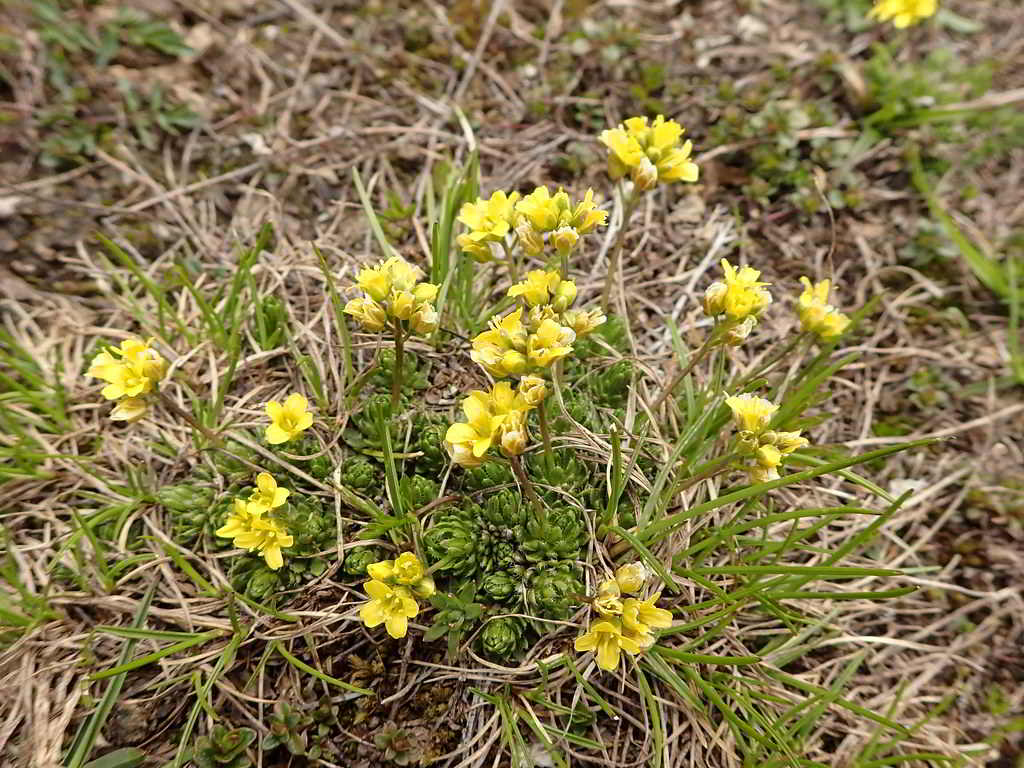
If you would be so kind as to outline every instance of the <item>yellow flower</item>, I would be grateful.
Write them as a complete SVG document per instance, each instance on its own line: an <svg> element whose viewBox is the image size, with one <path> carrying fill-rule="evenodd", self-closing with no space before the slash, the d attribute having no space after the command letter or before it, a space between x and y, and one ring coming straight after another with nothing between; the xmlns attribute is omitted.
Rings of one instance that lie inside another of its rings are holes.
<svg viewBox="0 0 1024 768"><path fill-rule="evenodd" d="M549 304L553 296L560 286L561 278L558 271L530 270L524 281L511 286L508 291L508 296L515 298L521 296L530 307Z"/></svg>
<svg viewBox="0 0 1024 768"><path fill-rule="evenodd" d="M148 402L142 397L124 397L118 401L110 415L110 419L114 421L123 421L131 423L137 421L143 417L148 409Z"/></svg>
<svg viewBox="0 0 1024 768"><path fill-rule="evenodd" d="M755 315L772 301L771 294L763 287L770 284L758 280L761 272L746 265L737 270L724 258L721 263L724 274L724 282L713 283L705 293L704 301L705 311L712 316L726 313L731 320L742 321L748 316Z"/></svg>
<svg viewBox="0 0 1024 768"><path fill-rule="evenodd" d="M546 186L540 186L516 204L516 211L524 216L535 231L542 232L550 232L559 226L562 211L559 206L559 201L552 197Z"/></svg>
<svg viewBox="0 0 1024 768"><path fill-rule="evenodd" d="M289 489L279 488L273 476L265 472L257 474L257 488L252 491L249 502L252 512L260 514L279 507L285 504L290 493Z"/></svg>
<svg viewBox="0 0 1024 768"><path fill-rule="evenodd" d="M493 400L488 393L477 390L472 392L463 402L463 408L468 422L456 422L448 428L445 438L445 445L454 462L464 467L474 467L483 463L483 458L497 435L507 415L495 413Z"/></svg>
<svg viewBox="0 0 1024 768"><path fill-rule="evenodd" d="M501 426L499 434L499 443L502 454L507 457L520 456L528 446L528 436L525 410L513 410L508 412Z"/></svg>
<svg viewBox="0 0 1024 768"><path fill-rule="evenodd" d="M423 271L417 266L410 263L398 256L393 256L381 263L380 268L388 277L391 291L411 291L423 275Z"/></svg>
<svg viewBox="0 0 1024 768"><path fill-rule="evenodd" d="M594 193L592 188L588 188L583 198L575 207L572 212L571 225L581 236L591 233L599 226L606 225L608 212L597 207L593 199Z"/></svg>
<svg viewBox="0 0 1024 768"><path fill-rule="evenodd" d="M544 249L544 240L542 234L533 229L528 219L523 218L516 228L519 243L527 254L531 256L536 256L541 254Z"/></svg>
<svg viewBox="0 0 1024 768"><path fill-rule="evenodd" d="M799 449L809 445L809 441L800 435L800 431L777 431L779 432L766 433L761 438L778 447L782 454L787 455Z"/></svg>
<svg viewBox="0 0 1024 768"><path fill-rule="evenodd" d="M415 310L409 320L410 328L415 332L424 335L431 333L438 328L439 321L439 317L435 308L426 302L422 302Z"/></svg>
<svg viewBox="0 0 1024 768"><path fill-rule="evenodd" d="M699 169L691 160L692 142L680 143L684 130L681 124L658 115L649 127L645 116L630 118L616 128L604 130L598 138L609 149L608 172L613 179L617 179L629 173L640 191L651 188L658 182L684 181L695 182L699 177Z"/></svg>
<svg viewBox="0 0 1024 768"><path fill-rule="evenodd" d="M398 583L404 585L412 585L417 583L422 579L425 574L424 567L415 554L408 552L404 552L395 561L394 566L395 578Z"/></svg>
<svg viewBox="0 0 1024 768"><path fill-rule="evenodd" d="M623 602L622 623L624 628L641 635L648 634L651 629L661 629L670 627L672 622L672 615L670 611L656 607L655 602L660 598L660 592L643 601L635 598L628 598Z"/></svg>
<svg viewBox="0 0 1024 768"><path fill-rule="evenodd" d="M728 327L722 339L723 343L729 346L740 346L747 338L757 323L756 319L753 315L749 315L738 323L732 324Z"/></svg>
<svg viewBox="0 0 1024 768"><path fill-rule="evenodd" d="M146 342L135 339L121 341L120 347L110 347L96 356L86 374L91 377L99 378L107 383L101 393L106 399L113 400L125 397L134 398L152 391L155 384L163 378L167 369L167 362Z"/></svg>
<svg viewBox="0 0 1024 768"><path fill-rule="evenodd" d="M603 616L613 616L622 614L623 606L620 587L616 580L612 579L606 579L598 586L598 593L594 600L593 605L596 611Z"/></svg>
<svg viewBox="0 0 1024 768"><path fill-rule="evenodd" d="M824 339L830 339L839 336L848 326L850 322L849 318L827 302L830 289L830 280L825 280L813 285L807 277L801 277L800 281L804 286L804 290L798 300L797 313L804 331L817 334Z"/></svg>
<svg viewBox="0 0 1024 768"><path fill-rule="evenodd" d="M726 398L725 403L731 409L737 428L755 434L767 429L772 417L779 407L767 400L747 393Z"/></svg>
<svg viewBox="0 0 1024 768"><path fill-rule="evenodd" d="M307 411L308 401L304 396L298 393L293 393L287 397L283 405L277 401L269 401L266 406L266 412L272 423L265 429L265 438L268 443L274 445L284 443L299 437L304 430L309 428L313 422L313 415Z"/></svg>
<svg viewBox="0 0 1024 768"><path fill-rule="evenodd" d="M239 534L235 538L235 544L246 549L259 551L270 569L277 570L284 564L281 549L293 546L293 539L279 522L256 516L251 521L251 525L249 530ZM250 512L254 505L250 504Z"/></svg>
<svg viewBox="0 0 1024 768"><path fill-rule="evenodd" d="M228 516L224 525L215 531L215 536L227 538L235 538L244 533L250 532L254 521L262 515L262 511L254 511L247 502L236 497L233 501L233 510Z"/></svg>
<svg viewBox="0 0 1024 768"><path fill-rule="evenodd" d="M579 240L579 234L573 227L564 226L559 228L551 233L551 241L556 250L559 254L569 254Z"/></svg>
<svg viewBox="0 0 1024 768"><path fill-rule="evenodd" d="M527 349L527 333L522 323L522 309L520 308L503 318L490 320L490 328L473 339L470 357L497 378L519 375L526 371L527 359L522 353Z"/></svg>
<svg viewBox="0 0 1024 768"><path fill-rule="evenodd" d="M410 552L404 552L397 559L377 562L367 566L367 572L371 579L391 585L396 583L400 585L410 587L417 596L427 598L434 594L436 590L433 578L428 575L416 555Z"/></svg>
<svg viewBox="0 0 1024 768"><path fill-rule="evenodd" d="M361 269L357 275L357 284L373 301L380 302L387 298L391 290L391 282L388 272L384 267L384 262L374 267Z"/></svg>
<svg viewBox="0 0 1024 768"><path fill-rule="evenodd" d="M621 591L627 594L633 594L639 592L643 587L649 575L647 567L640 561L624 565L617 569L615 579Z"/></svg>
<svg viewBox="0 0 1024 768"><path fill-rule="evenodd" d="M344 308L344 313L354 316L364 327L371 331L381 331L387 326L387 315L383 307L371 298L365 297L358 297L349 301Z"/></svg>
<svg viewBox="0 0 1024 768"><path fill-rule="evenodd" d="M574 647L577 652L596 651L597 665L604 670L613 671L617 669L620 659L620 652L623 650L632 655L639 654L643 649L642 645L634 638L623 634L621 626L617 621L602 620L591 625L589 631L576 639Z"/></svg>
<svg viewBox="0 0 1024 768"><path fill-rule="evenodd" d="M465 203L460 210L458 220L470 230L456 238L458 245L478 261L492 261L497 254L490 244L502 242L509 233L515 221L515 206L520 196L517 191L508 196L502 191L495 191L488 200L479 197L475 203Z"/></svg>
<svg viewBox="0 0 1024 768"><path fill-rule="evenodd" d="M539 406L544 400L547 394L546 383L544 379L536 376L525 376L520 379L518 387L518 391L524 402L527 406L531 408Z"/></svg>
<svg viewBox="0 0 1024 768"><path fill-rule="evenodd" d="M905 28L935 14L937 9L937 0L876 0L873 8L869 12L868 16L883 22L891 20L894 26L898 28Z"/></svg>
<svg viewBox="0 0 1024 768"><path fill-rule="evenodd" d="M591 310L575 309L569 309L562 315L560 323L572 329L575 334L576 338L581 338L589 334L606 321L607 317L598 309Z"/></svg>
<svg viewBox="0 0 1024 768"><path fill-rule="evenodd" d="M419 606L406 587L400 586L392 587L378 580L370 580L363 585L369 599L360 609L360 618L368 628L374 628L384 622L388 634L393 638L398 639L407 635L408 619L416 616L419 611Z"/></svg>
<svg viewBox="0 0 1024 768"><path fill-rule="evenodd" d="M565 327L550 319L545 319L539 326L536 331L529 336L527 342L527 359L530 365L541 368L549 367L556 360L566 356L572 352L572 344L576 338L573 330Z"/></svg>

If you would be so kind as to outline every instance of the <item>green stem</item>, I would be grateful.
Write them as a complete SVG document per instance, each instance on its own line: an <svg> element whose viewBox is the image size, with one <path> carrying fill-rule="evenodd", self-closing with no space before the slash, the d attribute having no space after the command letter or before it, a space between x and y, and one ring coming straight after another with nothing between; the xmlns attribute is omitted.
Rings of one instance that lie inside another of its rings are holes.
<svg viewBox="0 0 1024 768"><path fill-rule="evenodd" d="M397 318L394 322L395 342L395 359L393 371L391 394L391 407L392 415L397 415L401 390L403 367L404 339L401 323Z"/></svg>
<svg viewBox="0 0 1024 768"><path fill-rule="evenodd" d="M539 423L544 445L545 458L549 472L553 464L554 460L552 447L551 436L548 420L546 414L546 399L538 408Z"/></svg>
<svg viewBox="0 0 1024 768"><path fill-rule="evenodd" d="M695 367L705 358L718 340L719 334L713 331L698 350L691 358L689 362L671 381L662 391L657 400L651 409L652 413L656 413L662 404L673 392L686 376L690 374Z"/></svg>
<svg viewBox="0 0 1024 768"><path fill-rule="evenodd" d="M503 238L501 244L505 254L511 281L513 284L519 282L518 277L519 272L518 267L518 261L515 255L515 244L510 247Z"/></svg>
<svg viewBox="0 0 1024 768"><path fill-rule="evenodd" d="M206 437L215 448L221 447L221 441L218 435L208 428L199 423L191 414L181 408L163 392L157 392L158 397L165 407L173 413L186 421L193 429L198 431L205 437Z"/></svg>
<svg viewBox="0 0 1024 768"><path fill-rule="evenodd" d="M639 202L641 194L635 188L625 202L623 219L615 242L610 253L607 272L601 302L602 312L608 315L610 303L612 285L615 281L619 268L620 259L629 222Z"/></svg>
<svg viewBox="0 0 1024 768"><path fill-rule="evenodd" d="M538 517L542 522L546 520L546 512L542 502L537 494L535 489L525 472L518 456L510 457L510 463L513 471L519 484L533 504Z"/></svg>

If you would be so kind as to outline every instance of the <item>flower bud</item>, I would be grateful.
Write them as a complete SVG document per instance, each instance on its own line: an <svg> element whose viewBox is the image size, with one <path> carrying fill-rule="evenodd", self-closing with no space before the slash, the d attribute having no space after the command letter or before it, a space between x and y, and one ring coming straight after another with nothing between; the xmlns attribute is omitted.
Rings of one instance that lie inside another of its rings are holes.
<svg viewBox="0 0 1024 768"><path fill-rule="evenodd" d="M471 445L466 443L452 443L445 441L445 447L454 463L462 467L467 468L477 467L483 464L485 460L484 457L478 457L474 455Z"/></svg>
<svg viewBox="0 0 1024 768"><path fill-rule="evenodd" d="M411 329L415 332L424 335L431 333L438 328L439 319L437 311L429 304L424 302L417 307L409 321Z"/></svg>
<svg viewBox="0 0 1024 768"><path fill-rule="evenodd" d="M547 392L545 380L537 376L524 376L519 383L518 390L524 401L531 407L538 407L545 400Z"/></svg>
<svg viewBox="0 0 1024 768"><path fill-rule="evenodd" d="M719 282L714 282L706 289L703 302L704 308L706 314L713 317L723 313L725 310L725 299L728 289L725 283Z"/></svg>
<svg viewBox="0 0 1024 768"><path fill-rule="evenodd" d="M748 315L744 320L728 329L724 336L723 341L727 346L740 346L749 335L756 324L756 318L752 315Z"/></svg>
<svg viewBox="0 0 1024 768"><path fill-rule="evenodd" d="M502 355L501 362L501 366L505 371L507 376L517 376L526 371L528 364L527 358L522 353L515 350L508 350Z"/></svg>
<svg viewBox="0 0 1024 768"><path fill-rule="evenodd" d="M598 589L598 594L593 604L598 613L605 616L614 615L621 615L623 606L621 598L621 591L617 582L611 578L601 583Z"/></svg>
<svg viewBox="0 0 1024 768"><path fill-rule="evenodd" d="M349 301L344 308L344 312L356 318L367 330L374 331L383 330L387 323L387 315L384 309L372 299L361 297Z"/></svg>
<svg viewBox="0 0 1024 768"><path fill-rule="evenodd" d="M416 301L412 293L405 291L399 291L394 296L391 302L391 314L398 319L407 320L412 316Z"/></svg>
<svg viewBox="0 0 1024 768"><path fill-rule="evenodd" d="M551 304L556 312L564 312L571 306L577 295L577 288L575 282L570 280L560 280Z"/></svg>
<svg viewBox="0 0 1024 768"><path fill-rule="evenodd" d="M616 581L621 591L626 594L634 594L639 592L643 587L648 577L648 568L641 562L634 562L620 567L616 572Z"/></svg>
<svg viewBox="0 0 1024 768"><path fill-rule="evenodd" d="M633 170L632 177L637 190L642 191L646 191L655 187L658 181L658 172L657 168L648 157L644 157L638 165Z"/></svg>
<svg viewBox="0 0 1024 768"><path fill-rule="evenodd" d="M579 240L579 235L576 230L571 227L562 227L551 233L551 240L556 249L559 254L568 254L573 248Z"/></svg>
<svg viewBox="0 0 1024 768"><path fill-rule="evenodd" d="M531 256L536 256L541 254L544 249L544 241L542 235L533 228L528 220L524 219L516 229L519 241L526 253Z"/></svg>
<svg viewBox="0 0 1024 768"><path fill-rule="evenodd" d="M148 409L148 405L144 397L124 397L118 401L115 407L110 414L110 419L114 421L124 421L130 423L140 420L146 413Z"/></svg>

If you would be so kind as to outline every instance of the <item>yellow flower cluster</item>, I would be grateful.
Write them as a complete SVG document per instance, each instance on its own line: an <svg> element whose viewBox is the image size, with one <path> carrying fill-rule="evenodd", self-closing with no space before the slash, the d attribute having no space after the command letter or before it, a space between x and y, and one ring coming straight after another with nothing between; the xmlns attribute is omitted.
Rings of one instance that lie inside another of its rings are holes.
<svg viewBox="0 0 1024 768"><path fill-rule="evenodd" d="M278 570L283 564L282 549L293 546L294 540L279 520L264 516L285 505L290 491L280 488L271 474L263 472L257 476L257 487L252 491L248 500L236 498L233 503L233 508L224 525L215 532L217 536L232 539L235 546L260 553L271 570Z"/></svg>
<svg viewBox="0 0 1024 768"><path fill-rule="evenodd" d="M109 347L94 358L87 372L88 376L98 378L108 383L101 391L105 399L118 401L111 414L111 420L135 422L147 412L148 404L146 396L154 391L156 385L166 374L168 363L151 346L152 340L146 342L136 339L121 341L120 347Z"/></svg>
<svg viewBox="0 0 1024 768"><path fill-rule="evenodd" d="M741 322L754 317L772 302L771 293L763 287L770 284L759 281L760 271L744 265L737 270L724 258L721 262L725 280L712 283L705 291L704 302L705 312L712 317L724 314L732 321Z"/></svg>
<svg viewBox="0 0 1024 768"><path fill-rule="evenodd" d="M937 10L937 0L875 0L875 4L868 15L882 22L891 21L896 28L905 28L935 14Z"/></svg>
<svg viewBox="0 0 1024 768"><path fill-rule="evenodd" d="M266 412L272 423L265 429L265 440L272 445L281 444L295 439L313 424L313 415L307 411L308 401L304 396L298 393L293 393L287 397L283 405L277 401L271 401L266 404Z"/></svg>
<svg viewBox="0 0 1024 768"><path fill-rule="evenodd" d="M850 323L850 318L828 303L830 280L825 280L813 285L807 277L801 277L801 282L804 286L804 290L798 300L797 312L803 330L817 335L824 339L832 339L841 335Z"/></svg>
<svg viewBox="0 0 1024 768"><path fill-rule="evenodd" d="M780 478L778 470L785 456L809 444L808 440L800 435L800 431L777 431L769 429L772 418L779 407L767 400L747 393L727 398L725 402L732 412L735 425L738 431L738 441L739 449L746 459L744 467L752 483L758 483Z"/></svg>
<svg viewBox="0 0 1024 768"><path fill-rule="evenodd" d="M581 236L588 234L607 222L607 212L597 208L592 189L588 189L582 201L574 205L566 192L561 189L553 195L543 185L521 199L518 191L508 194L499 190L488 199L478 198L475 203L464 203L457 219L469 229L456 239L461 249L480 262L492 261L518 243L528 255L539 256L549 244L560 254L567 256L576 246ZM506 238L514 234L516 240L510 245Z"/></svg>
<svg viewBox="0 0 1024 768"><path fill-rule="evenodd" d="M497 382L489 393L475 389L462 403L467 422L457 422L451 425L445 434L445 447L455 463L467 468L478 466L484 462L486 453L496 443L505 456L519 456L528 446L527 413L541 403L546 395L546 384L542 378L528 376L521 378L518 390L514 390L508 381Z"/></svg>
<svg viewBox="0 0 1024 768"><path fill-rule="evenodd" d="M424 275L421 269L396 256L380 262L377 266L360 270L357 276L357 283L366 295L351 300L345 305L344 312L355 317L367 330L382 331L389 323L389 318L397 322L404 322L410 331L420 334L429 334L438 327L438 315L433 303L440 288L436 285L420 281Z"/></svg>
<svg viewBox="0 0 1024 768"><path fill-rule="evenodd" d="M696 182L699 176L698 166L691 159L692 141L679 144L685 129L678 123L658 115L649 126L647 117L635 117L628 119L616 128L604 130L598 139L608 148L608 173L614 179L618 179L629 173L633 182L640 191L651 189L659 183L677 181Z"/></svg>
<svg viewBox="0 0 1024 768"><path fill-rule="evenodd" d="M592 604L601 618L592 624L586 633L577 638L574 647L577 652L596 651L597 665L605 670L614 671L619 665L621 650L635 656L650 648L656 642L651 630L671 627L672 613L655 605L660 596L659 592L644 600L633 597L623 599L622 595L636 594L642 590L648 576L647 569L642 563L637 562L619 567L614 579L608 579L600 584L597 595Z"/></svg>
<svg viewBox="0 0 1024 768"><path fill-rule="evenodd" d="M362 605L359 612L361 619L367 627L373 628L383 623L389 635L397 639L406 636L409 619L418 615L419 607L416 597L428 598L436 592L433 579L425 571L424 567L415 554L406 551L396 559L382 561L368 565L367 570L370 580L365 583L364 588L369 600Z"/></svg>
<svg viewBox="0 0 1024 768"><path fill-rule="evenodd" d="M546 186L541 186L525 197L516 206L516 211L520 216L516 230L524 250L531 256L542 254L546 244L553 246L558 254L566 256L575 248L581 236L588 235L607 222L608 212L597 208L593 198L593 189L588 189L582 201L574 205L566 192L561 189L552 196Z"/></svg>
<svg viewBox="0 0 1024 768"><path fill-rule="evenodd" d="M558 271L534 270L529 272L525 281L512 286L507 294L512 297L521 297L529 310L525 315L522 307L501 318L492 318L489 329L473 339L470 357L496 378L516 377L545 370L555 361L570 354L575 340L593 331L607 319L599 310L585 310L571 308L577 293L575 282L562 279Z"/></svg>
<svg viewBox="0 0 1024 768"><path fill-rule="evenodd" d="M517 224L516 204L520 197L519 192L514 192L509 195L502 191L495 191L489 199L478 198L476 202L463 204L457 218L469 231L456 237L456 242L463 251L469 254L478 262L493 261L500 254L496 249L504 247L505 239Z"/></svg>

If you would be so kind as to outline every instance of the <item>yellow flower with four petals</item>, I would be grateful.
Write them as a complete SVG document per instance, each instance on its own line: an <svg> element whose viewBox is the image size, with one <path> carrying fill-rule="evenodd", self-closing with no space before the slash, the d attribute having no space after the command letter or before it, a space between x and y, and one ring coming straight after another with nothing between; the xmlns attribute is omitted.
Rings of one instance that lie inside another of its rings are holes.
<svg viewBox="0 0 1024 768"><path fill-rule="evenodd" d="M265 438L269 444L275 445L291 441L300 436L302 432L310 427L313 422L313 415L307 411L308 401L304 396L298 393L293 393L287 397L283 405L274 399L266 404L266 412L272 423L265 429Z"/></svg>

